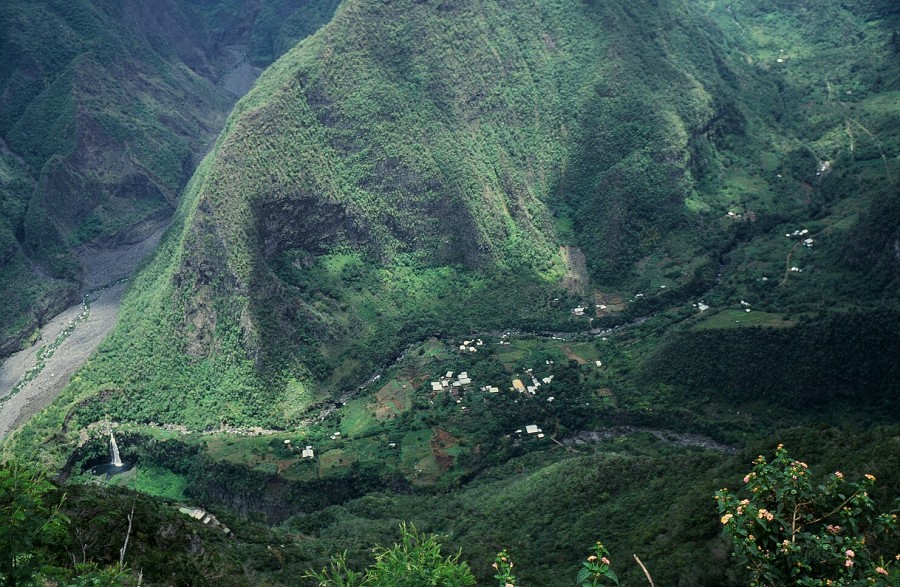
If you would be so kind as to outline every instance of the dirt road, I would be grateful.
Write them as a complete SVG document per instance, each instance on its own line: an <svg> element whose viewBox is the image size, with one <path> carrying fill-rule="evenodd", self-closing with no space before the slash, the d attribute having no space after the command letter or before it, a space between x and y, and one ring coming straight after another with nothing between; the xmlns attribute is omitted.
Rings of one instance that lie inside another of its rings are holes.
<svg viewBox="0 0 900 587"><path fill-rule="evenodd" d="M72 375L96 349L115 325L120 303L128 284L120 281L131 274L147 254L155 250L165 229L162 227L145 240L134 244L108 248L93 248L80 251L85 270L85 301L69 308L54 318L41 329L41 337L34 345L11 356L0 366L0 439L52 402L69 381Z"/></svg>

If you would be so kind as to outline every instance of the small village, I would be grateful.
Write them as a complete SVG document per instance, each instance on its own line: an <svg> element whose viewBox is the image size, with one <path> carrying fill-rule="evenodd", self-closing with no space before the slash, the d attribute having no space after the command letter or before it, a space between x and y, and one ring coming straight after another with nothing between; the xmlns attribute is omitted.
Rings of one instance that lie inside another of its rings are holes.
<svg viewBox="0 0 900 587"><path fill-rule="evenodd" d="M475 385L473 376L467 371L456 373L448 370L443 376L429 382L432 401L441 393L447 392L460 405L463 401L463 394ZM535 398L541 386L550 386L553 382L555 376L551 374L543 376L536 374L534 368L525 368L522 375L517 374L511 378L507 391L520 394L527 398ZM545 438L545 434L542 429L535 424L527 424L514 431L518 435L534 435L538 438ZM465 340L458 347L460 351L466 353L475 352L486 343L481 339ZM491 394L500 394L501 386L488 384L478 387L479 391ZM553 369L554 361L547 358L543 367L548 371ZM504 335L497 344L502 346L511 344ZM572 311L578 315L583 315L585 308L579 307ZM596 360L592 363L599 369L603 365L602 360ZM545 400L551 404L556 398L552 395L548 395ZM461 411L466 412L469 408L461 406ZM597 305L598 310L606 306Z"/></svg>
<svg viewBox="0 0 900 587"><path fill-rule="evenodd" d="M429 403L434 406L440 394L446 394L457 406L460 413L467 414L471 409L466 400L470 393L476 390L489 396L506 392L517 394L525 401L543 401L549 403L556 401L556 396L552 393L555 376L552 372L555 364L553 359L545 359L540 367L529 367L509 376L507 383L477 381L475 375L469 371L446 371L434 379L426 381L423 385L424 389L429 395ZM473 338L459 341L449 347L464 357L488 348L488 343L484 338ZM286 450L299 456L301 460L318 462L318 452L313 443L307 443L294 447L292 440L286 438L283 443ZM539 424L524 422L506 436L533 437L539 439L549 438ZM327 440L334 442L346 439L351 440L353 436L348 437L340 431L327 432ZM500 347L506 347L512 344L508 332L492 343ZM580 364L590 364L599 370L604 363L599 359L590 361L579 359ZM400 443L388 440L385 444L386 448L399 450ZM327 452L332 449L322 448Z"/></svg>

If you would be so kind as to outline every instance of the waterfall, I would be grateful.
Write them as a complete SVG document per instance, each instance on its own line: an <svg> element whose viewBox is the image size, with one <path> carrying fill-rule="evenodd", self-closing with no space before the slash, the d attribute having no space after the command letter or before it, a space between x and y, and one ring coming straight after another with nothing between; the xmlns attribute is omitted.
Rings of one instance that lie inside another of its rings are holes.
<svg viewBox="0 0 900 587"><path fill-rule="evenodd" d="M120 456L118 447L115 439L111 431L110 433L110 440L111 464L115 467L122 467L123 465Z"/></svg>

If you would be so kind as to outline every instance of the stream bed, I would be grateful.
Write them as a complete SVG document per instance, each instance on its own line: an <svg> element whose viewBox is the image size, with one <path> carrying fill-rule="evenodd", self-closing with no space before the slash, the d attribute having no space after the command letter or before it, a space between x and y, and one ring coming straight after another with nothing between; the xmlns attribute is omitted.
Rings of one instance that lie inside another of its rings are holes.
<svg viewBox="0 0 900 587"><path fill-rule="evenodd" d="M156 249L167 226L162 226L147 238L137 243L102 248L94 247L83 250L81 256L85 269L84 300L62 312L41 328L40 338L31 346L8 357L0 366L0 440L50 403L68 383L72 375L93 353L115 325L121 300L127 288L127 279L147 255Z"/></svg>

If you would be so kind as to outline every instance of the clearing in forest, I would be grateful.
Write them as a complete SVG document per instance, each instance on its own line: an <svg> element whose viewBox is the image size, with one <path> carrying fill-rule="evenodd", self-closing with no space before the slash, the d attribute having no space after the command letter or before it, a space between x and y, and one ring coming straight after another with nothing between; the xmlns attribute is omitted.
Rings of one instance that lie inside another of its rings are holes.
<svg viewBox="0 0 900 587"><path fill-rule="evenodd" d="M725 329L747 327L751 326L790 327L795 325L795 321L784 318L780 315L759 311L746 312L745 310L729 309L718 312L693 326L694 331L713 329Z"/></svg>
<svg viewBox="0 0 900 587"><path fill-rule="evenodd" d="M376 419L381 420L392 418L410 409L411 405L411 399L410 395L413 389L412 384L406 380L398 379L394 379L385 384L375 395L375 402L369 406L373 411Z"/></svg>
<svg viewBox="0 0 900 587"><path fill-rule="evenodd" d="M355 454L339 449L334 449L328 451L320 456L318 462L320 468L320 472L324 473L330 470L341 469L345 469L349 467L358 460Z"/></svg>
<svg viewBox="0 0 900 587"><path fill-rule="evenodd" d="M568 346L563 346L561 350L570 360L574 360L580 365L584 365L588 363L588 360L577 354Z"/></svg>
<svg viewBox="0 0 900 587"><path fill-rule="evenodd" d="M452 467L457 452L456 449L460 440L448 432L440 428L434 428L434 435L431 439L430 444L433 457L443 471L445 471Z"/></svg>
<svg viewBox="0 0 900 587"><path fill-rule="evenodd" d="M603 292L599 290L594 290L594 298L596 309L596 316L599 317L609 314L623 311L625 307L624 299L620 296L610 293Z"/></svg>
<svg viewBox="0 0 900 587"><path fill-rule="evenodd" d="M573 295L581 293L585 291L589 283L589 278L585 253L579 247L567 246L560 246L560 253L564 261L566 268L566 273L562 281L562 285L569 293Z"/></svg>

